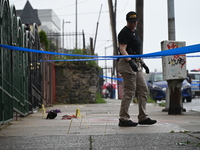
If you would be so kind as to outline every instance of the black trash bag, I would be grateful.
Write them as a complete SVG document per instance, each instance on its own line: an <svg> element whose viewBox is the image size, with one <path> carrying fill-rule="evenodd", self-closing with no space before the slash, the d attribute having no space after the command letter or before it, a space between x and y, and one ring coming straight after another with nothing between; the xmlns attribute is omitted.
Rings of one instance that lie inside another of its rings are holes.
<svg viewBox="0 0 200 150"><path fill-rule="evenodd" d="M53 119L57 117L57 112L55 110L51 110L48 114L46 118L47 119Z"/></svg>

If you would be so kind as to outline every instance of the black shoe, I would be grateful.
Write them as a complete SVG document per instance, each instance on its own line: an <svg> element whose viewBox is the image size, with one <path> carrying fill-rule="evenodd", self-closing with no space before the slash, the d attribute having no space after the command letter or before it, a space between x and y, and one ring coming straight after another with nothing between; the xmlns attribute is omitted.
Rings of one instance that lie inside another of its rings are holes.
<svg viewBox="0 0 200 150"><path fill-rule="evenodd" d="M147 120L139 121L138 124L143 125L152 125L156 123L157 121L156 120L152 120L149 118L145 119Z"/></svg>
<svg viewBox="0 0 200 150"><path fill-rule="evenodd" d="M138 123L136 123L130 120L123 120L119 119L119 124L117 124L121 127L134 127L138 125Z"/></svg>

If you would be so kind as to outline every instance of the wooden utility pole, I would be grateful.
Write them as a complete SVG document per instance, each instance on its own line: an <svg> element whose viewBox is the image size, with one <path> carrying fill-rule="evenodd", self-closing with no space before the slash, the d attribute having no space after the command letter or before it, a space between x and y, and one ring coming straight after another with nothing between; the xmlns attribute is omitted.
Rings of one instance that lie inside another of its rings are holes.
<svg viewBox="0 0 200 150"><path fill-rule="evenodd" d="M90 38L90 49L91 55L94 55L94 51L93 42L93 38Z"/></svg>
<svg viewBox="0 0 200 150"><path fill-rule="evenodd" d="M168 40L174 40L175 42L175 21L174 6L174 0L168 0Z"/></svg>
<svg viewBox="0 0 200 150"><path fill-rule="evenodd" d="M108 0L109 11L110 17L110 21L112 33L113 47L113 55L117 55L117 41L116 26L116 12L117 0L115 0L115 6L113 11L113 4L112 0ZM113 60L113 68L112 75L115 75L115 71L117 70L117 61L115 60Z"/></svg>
<svg viewBox="0 0 200 150"><path fill-rule="evenodd" d="M84 30L82 30L83 40L83 49L85 52L85 35Z"/></svg>
<svg viewBox="0 0 200 150"><path fill-rule="evenodd" d="M138 34L142 42L141 52L143 55L143 12L144 4L144 0L136 0L136 11L138 15L138 23L137 28Z"/></svg>
<svg viewBox="0 0 200 150"><path fill-rule="evenodd" d="M76 0L75 11L75 15L76 13L75 18L76 22L75 27L75 49L77 49L77 35L78 25L78 21L77 14L78 16L77 11L78 11L77 6L77 0Z"/></svg>
<svg viewBox="0 0 200 150"><path fill-rule="evenodd" d="M98 19L97 23L95 36L94 43L94 52L95 50L96 42L98 29L100 17L102 8L102 3L101 6Z"/></svg>
<svg viewBox="0 0 200 150"><path fill-rule="evenodd" d="M181 90L183 79L175 79L171 80L167 80L168 83L169 93L166 94L169 94L169 105L168 114L181 114L182 107L181 106ZM174 0L168 0L168 40L173 41L175 41L175 22L174 5Z"/></svg>

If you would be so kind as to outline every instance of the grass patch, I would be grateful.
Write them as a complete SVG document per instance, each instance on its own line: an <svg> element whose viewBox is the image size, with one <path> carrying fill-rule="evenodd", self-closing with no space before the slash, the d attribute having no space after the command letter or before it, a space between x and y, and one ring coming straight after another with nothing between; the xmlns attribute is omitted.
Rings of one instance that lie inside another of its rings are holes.
<svg viewBox="0 0 200 150"><path fill-rule="evenodd" d="M149 96L148 97L147 103L154 103L155 105L156 101Z"/></svg>
<svg viewBox="0 0 200 150"><path fill-rule="evenodd" d="M166 103L165 102L161 102L160 104L159 102L159 106L164 107L165 107Z"/></svg>
<svg viewBox="0 0 200 150"><path fill-rule="evenodd" d="M106 100L103 98L102 98L101 94L97 93L96 98L95 104L96 103L106 103Z"/></svg>
<svg viewBox="0 0 200 150"><path fill-rule="evenodd" d="M200 147L200 143L199 143L194 146L199 147Z"/></svg>
<svg viewBox="0 0 200 150"><path fill-rule="evenodd" d="M148 95L147 103L151 103L156 104L156 101L149 96ZM137 97L134 97L133 102L134 103L138 103Z"/></svg>
<svg viewBox="0 0 200 150"><path fill-rule="evenodd" d="M169 133L175 133L175 131L173 130Z"/></svg>

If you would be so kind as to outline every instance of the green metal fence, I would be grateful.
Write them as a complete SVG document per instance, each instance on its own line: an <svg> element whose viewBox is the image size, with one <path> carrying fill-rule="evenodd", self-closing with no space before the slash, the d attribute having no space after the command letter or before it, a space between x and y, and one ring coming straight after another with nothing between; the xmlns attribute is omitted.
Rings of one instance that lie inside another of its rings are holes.
<svg viewBox="0 0 200 150"><path fill-rule="evenodd" d="M0 102L0 124L3 124L12 120L13 118L13 112L19 113L20 115L25 116L29 113L41 106L42 102L41 93L41 70L39 61L41 58L41 54L30 53L21 51L17 51L1 48L0 49ZM21 47L31 48L36 49L40 49L40 45L37 25L35 23L33 26L33 31L27 30L26 26L21 23L21 19L16 15L16 10L14 5L10 6L9 4L9 0L0 0L0 43L7 45L15 45Z"/></svg>
<svg viewBox="0 0 200 150"><path fill-rule="evenodd" d="M1 90L1 117L0 121L9 121L12 119L13 115L13 105L12 96L13 90L12 86L13 74L11 73L12 71L12 64L10 63L12 60L11 50L5 49L2 48L1 51L1 75L1 84L0 82ZM1 10L0 14L1 20L1 43L3 44L10 45L11 43L11 36L10 38L11 32L11 17L10 13L9 2L4 0L2 1L1 2Z"/></svg>

